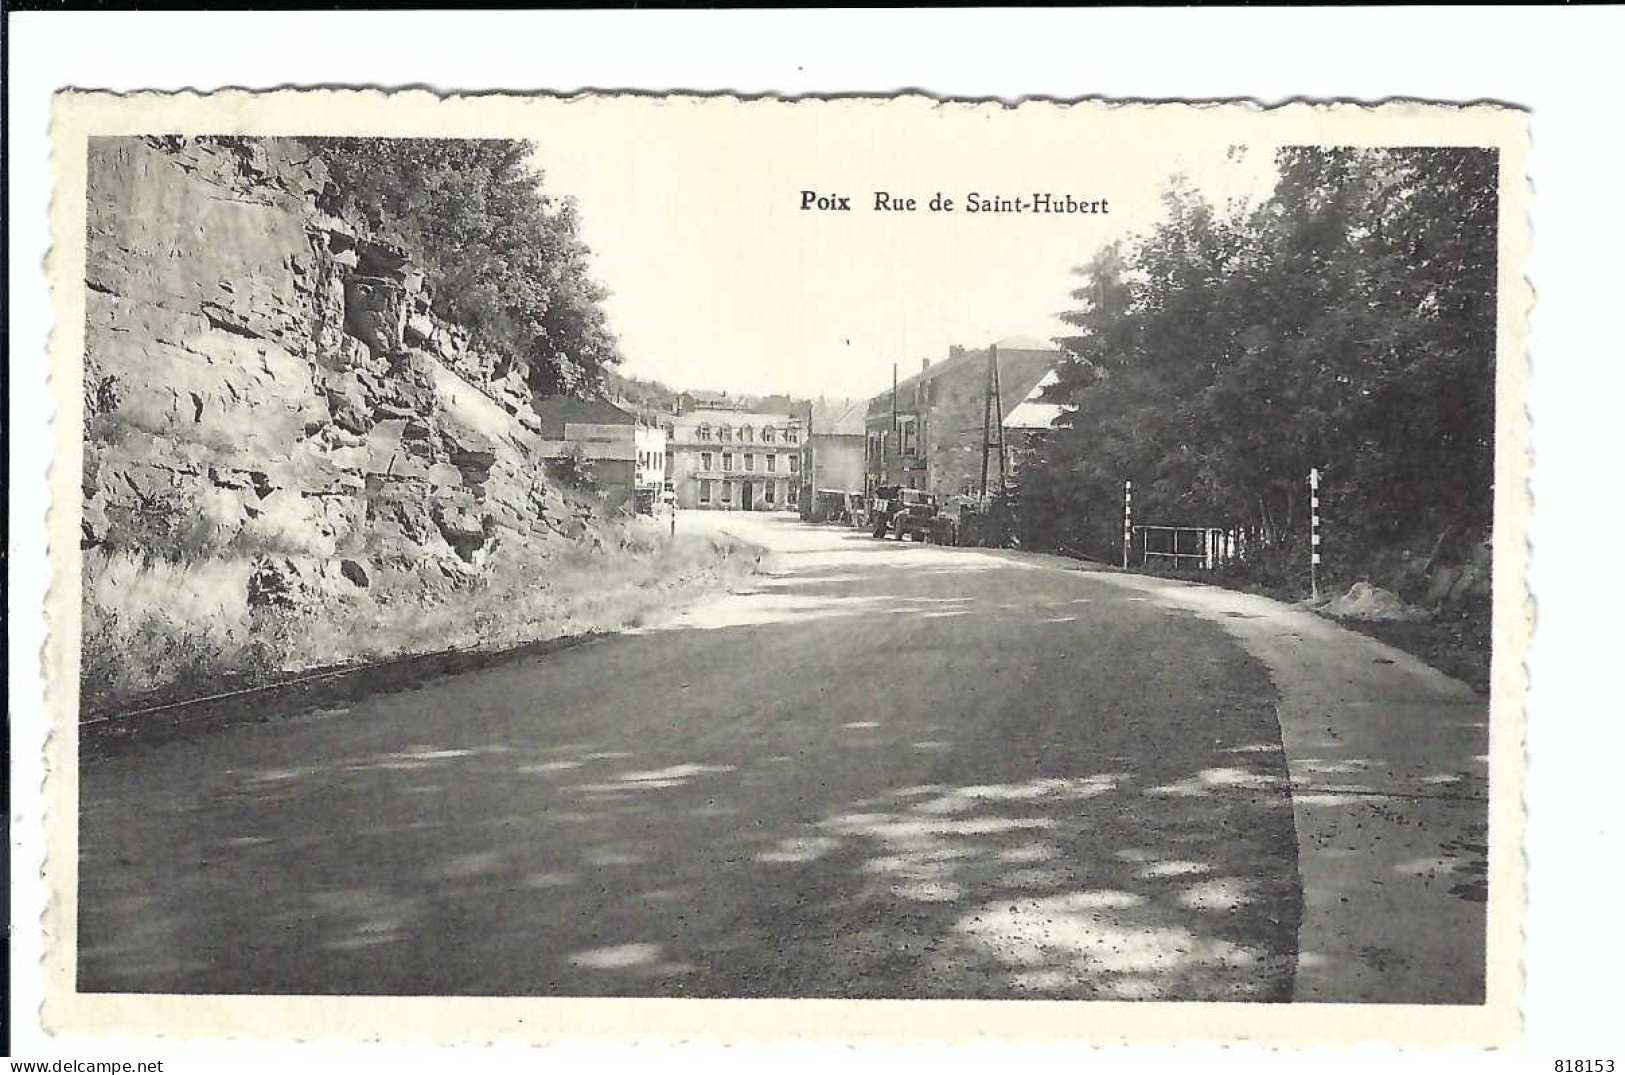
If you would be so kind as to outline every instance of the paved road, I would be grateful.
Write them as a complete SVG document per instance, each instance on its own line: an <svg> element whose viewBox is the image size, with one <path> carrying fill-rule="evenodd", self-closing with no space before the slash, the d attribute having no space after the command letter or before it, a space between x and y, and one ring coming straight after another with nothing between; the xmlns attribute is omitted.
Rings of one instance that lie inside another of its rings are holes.
<svg viewBox="0 0 1625 1075"><path fill-rule="evenodd" d="M1266 650L1248 649L1209 611L1038 558L899 544L776 518L686 517L684 525L730 526L775 550L751 587L640 631L270 723L246 725L84 765L81 776L80 988L89 991L680 996L1036 997L1102 999L1292 999L1304 922L1303 833Z"/></svg>

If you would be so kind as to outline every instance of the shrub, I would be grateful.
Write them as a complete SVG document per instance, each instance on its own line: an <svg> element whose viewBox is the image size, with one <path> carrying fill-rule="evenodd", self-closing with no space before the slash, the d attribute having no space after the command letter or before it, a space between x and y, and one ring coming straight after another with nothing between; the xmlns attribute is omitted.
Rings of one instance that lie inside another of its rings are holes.
<svg viewBox="0 0 1625 1075"><path fill-rule="evenodd" d="M220 548L220 529L202 510L195 497L176 489L138 493L134 502L109 504L106 510L108 524L104 542L110 551L179 563L186 563L208 557Z"/></svg>
<svg viewBox="0 0 1625 1075"><path fill-rule="evenodd" d="M602 525L597 544L513 543L483 574L460 573L461 586L435 590L414 574L377 574L368 590L311 592L296 609L251 608L246 601L252 558L219 554L183 564L130 551L93 550L86 555L81 647L81 693L86 710L133 706L156 697L183 699L233 686L265 682L307 669L457 649L506 647L574 634L635 626L726 579L747 573L755 563L733 539L691 535L656 540L652 529L635 520L623 526Z"/></svg>
<svg viewBox="0 0 1625 1075"><path fill-rule="evenodd" d="M547 463L548 474L559 485L568 489L584 492L596 492L598 487L591 462L579 445L572 444L567 446L563 454Z"/></svg>

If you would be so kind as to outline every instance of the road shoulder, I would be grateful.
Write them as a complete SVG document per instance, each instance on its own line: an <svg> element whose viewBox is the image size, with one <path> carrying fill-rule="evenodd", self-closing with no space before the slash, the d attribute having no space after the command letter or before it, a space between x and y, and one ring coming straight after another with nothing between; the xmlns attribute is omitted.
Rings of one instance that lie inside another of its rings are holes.
<svg viewBox="0 0 1625 1075"><path fill-rule="evenodd" d="M1279 719L1292 787L1304 903L1295 1001L1480 1004L1484 1002L1489 734L1488 698L1405 653L1306 611L1261 596L1137 574L1093 571L1050 557L1015 554L1088 575L1167 608L1188 611L1222 625L1245 649L1266 663L1280 693Z"/></svg>

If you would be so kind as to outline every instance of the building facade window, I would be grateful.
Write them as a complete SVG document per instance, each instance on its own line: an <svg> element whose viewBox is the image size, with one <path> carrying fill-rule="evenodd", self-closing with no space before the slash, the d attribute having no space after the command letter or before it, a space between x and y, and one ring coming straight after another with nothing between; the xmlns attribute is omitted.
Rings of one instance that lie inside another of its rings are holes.
<svg viewBox="0 0 1625 1075"><path fill-rule="evenodd" d="M712 439L712 429L708 423L701 423L696 430L696 437L700 440L708 440Z"/></svg>
<svg viewBox="0 0 1625 1075"><path fill-rule="evenodd" d="M734 457L732 452L726 452L722 454L722 470L725 472L731 472L733 469L733 463Z"/></svg>
<svg viewBox="0 0 1625 1075"><path fill-rule="evenodd" d="M770 453L766 455L766 466L767 472L772 473L776 472L777 455Z"/></svg>
<svg viewBox="0 0 1625 1075"><path fill-rule="evenodd" d="M746 471L755 471L755 453L744 453L744 467Z"/></svg>
<svg viewBox="0 0 1625 1075"><path fill-rule="evenodd" d="M731 502L732 498L732 493L733 483L724 479L722 483L722 493L721 498L724 503Z"/></svg>
<svg viewBox="0 0 1625 1075"><path fill-rule="evenodd" d="M701 452L701 465L700 470L708 472L712 470L712 464L713 460L712 453L708 452Z"/></svg>
<svg viewBox="0 0 1625 1075"><path fill-rule="evenodd" d="M733 440L733 431L730 426L724 425L719 428L719 439L726 442Z"/></svg>
<svg viewBox="0 0 1625 1075"><path fill-rule="evenodd" d="M799 457L791 454L788 458L789 473L796 474L799 470Z"/></svg>
<svg viewBox="0 0 1625 1075"><path fill-rule="evenodd" d="M740 438L742 442L749 442L752 438L752 428L750 425L746 425L741 428Z"/></svg>
<svg viewBox="0 0 1625 1075"><path fill-rule="evenodd" d="M774 442L775 431L773 426L763 426L761 435L763 443L770 444Z"/></svg>
<svg viewBox="0 0 1625 1075"><path fill-rule="evenodd" d="M713 482L709 479L702 479L700 482L699 503L705 504L710 503L712 496L712 488Z"/></svg>
<svg viewBox="0 0 1625 1075"><path fill-rule="evenodd" d="M793 507L797 506L798 500L798 487L793 483L789 483L786 488L786 506Z"/></svg>
<svg viewBox="0 0 1625 1075"><path fill-rule="evenodd" d="M775 496L776 482L767 482L764 486L763 492L765 504L771 505L775 503Z"/></svg>

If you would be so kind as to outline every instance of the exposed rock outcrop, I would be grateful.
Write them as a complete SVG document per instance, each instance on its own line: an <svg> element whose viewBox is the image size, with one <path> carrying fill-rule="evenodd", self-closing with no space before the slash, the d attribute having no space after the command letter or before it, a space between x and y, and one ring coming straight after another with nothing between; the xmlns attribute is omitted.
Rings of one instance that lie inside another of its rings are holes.
<svg viewBox="0 0 1625 1075"><path fill-rule="evenodd" d="M1346 593L1335 595L1319 606L1320 611L1335 618L1365 621L1395 621L1414 622L1424 620L1428 617L1427 611L1407 604L1394 593L1361 580L1352 585Z"/></svg>
<svg viewBox="0 0 1625 1075"><path fill-rule="evenodd" d="M543 478L535 418L522 372L510 358L479 348L465 329L434 316L424 275L404 252L323 211L326 168L296 141L271 139L100 138L90 144L87 234L85 391L86 453L83 544L154 548L178 541L258 557L250 599L270 606L301 602L314 586L369 587L385 572L415 574L437 583L478 573L505 544L556 540L582 525L589 508L567 502Z"/></svg>

